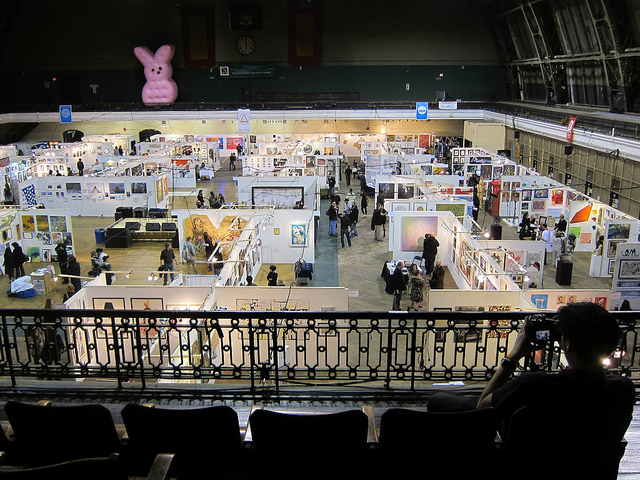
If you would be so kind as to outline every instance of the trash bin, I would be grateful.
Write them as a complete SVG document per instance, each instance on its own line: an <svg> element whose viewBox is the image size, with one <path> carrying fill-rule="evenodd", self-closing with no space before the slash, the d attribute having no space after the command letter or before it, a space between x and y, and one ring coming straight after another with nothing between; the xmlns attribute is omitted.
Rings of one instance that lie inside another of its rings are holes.
<svg viewBox="0 0 640 480"><path fill-rule="evenodd" d="M105 240L105 229L95 229L95 234L96 244L103 244Z"/></svg>

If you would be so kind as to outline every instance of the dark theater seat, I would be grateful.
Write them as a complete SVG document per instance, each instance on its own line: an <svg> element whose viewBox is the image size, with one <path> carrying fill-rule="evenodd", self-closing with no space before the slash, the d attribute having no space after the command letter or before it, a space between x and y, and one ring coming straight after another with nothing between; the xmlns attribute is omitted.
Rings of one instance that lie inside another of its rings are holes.
<svg viewBox="0 0 640 480"><path fill-rule="evenodd" d="M121 444L117 430L110 412L106 407L96 404L90 404L71 406L45 406L12 401L8 401L5 406L5 412L13 430L12 457L7 460L9 464L30 467L49 465L77 459L95 457L107 457L111 454L119 452Z"/></svg>
<svg viewBox="0 0 640 480"><path fill-rule="evenodd" d="M121 414L128 438L123 448L122 459L127 472L131 475L142 475L149 470L157 454L169 452L175 454L170 474L180 479L191 478L227 478L234 471L243 468L239 463L242 446L240 430L237 413L229 406L220 406L201 408L158 408L144 405L128 404L122 409Z"/></svg>

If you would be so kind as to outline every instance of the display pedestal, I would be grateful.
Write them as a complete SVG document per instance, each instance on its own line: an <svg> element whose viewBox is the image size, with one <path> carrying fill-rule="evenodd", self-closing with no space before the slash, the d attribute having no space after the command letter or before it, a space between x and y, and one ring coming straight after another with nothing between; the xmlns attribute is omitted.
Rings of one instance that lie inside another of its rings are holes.
<svg viewBox="0 0 640 480"><path fill-rule="evenodd" d="M559 285L571 285L572 271L573 263L569 261L560 261L557 263L556 278L556 283Z"/></svg>
<svg viewBox="0 0 640 480"><path fill-rule="evenodd" d="M591 277L601 277L602 261L602 255L596 255L592 254L591 256L590 269L589 273Z"/></svg>
<svg viewBox="0 0 640 480"><path fill-rule="evenodd" d="M500 224L492 224L490 228L490 231L491 239L496 240L501 240L502 238L502 225Z"/></svg>

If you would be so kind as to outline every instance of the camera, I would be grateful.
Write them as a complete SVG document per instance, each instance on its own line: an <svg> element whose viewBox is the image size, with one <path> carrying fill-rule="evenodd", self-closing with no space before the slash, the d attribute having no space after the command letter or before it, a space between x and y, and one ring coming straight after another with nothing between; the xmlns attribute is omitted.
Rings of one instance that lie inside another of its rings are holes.
<svg viewBox="0 0 640 480"><path fill-rule="evenodd" d="M540 348L547 344L559 340L560 336L556 329L558 323L558 319L549 318L542 314L536 314L531 316L526 317L527 322L525 329L526 336L532 346Z"/></svg>

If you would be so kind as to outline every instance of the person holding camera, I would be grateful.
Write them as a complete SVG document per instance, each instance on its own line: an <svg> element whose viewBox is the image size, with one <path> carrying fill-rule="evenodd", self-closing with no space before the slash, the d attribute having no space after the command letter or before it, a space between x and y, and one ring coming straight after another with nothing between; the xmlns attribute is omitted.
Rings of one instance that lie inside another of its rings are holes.
<svg viewBox="0 0 640 480"><path fill-rule="evenodd" d="M554 467L555 478L610 478L611 469L617 470L617 462L622 457L621 441L632 417L635 395L634 384L628 377L604 374L603 362L616 349L621 333L617 320L601 306L589 302L569 303L560 308L552 320L540 314L526 318L510 351L504 358L478 398L456 396L437 392L430 399L426 408L430 411L462 411L492 407L503 422L509 422L516 411L528 406L536 415L542 413L544 420L530 427L532 433L546 428L549 433L556 431L561 444L545 448L546 454L556 456L564 471L570 471L569 477L562 476ZM513 375L520 367L520 362L542 347L553 348L553 342L559 343L569 366L556 373L534 371ZM590 472L585 476L575 476L578 470ZM597 470L608 473L590 475ZM584 458L579 463L569 459Z"/></svg>

